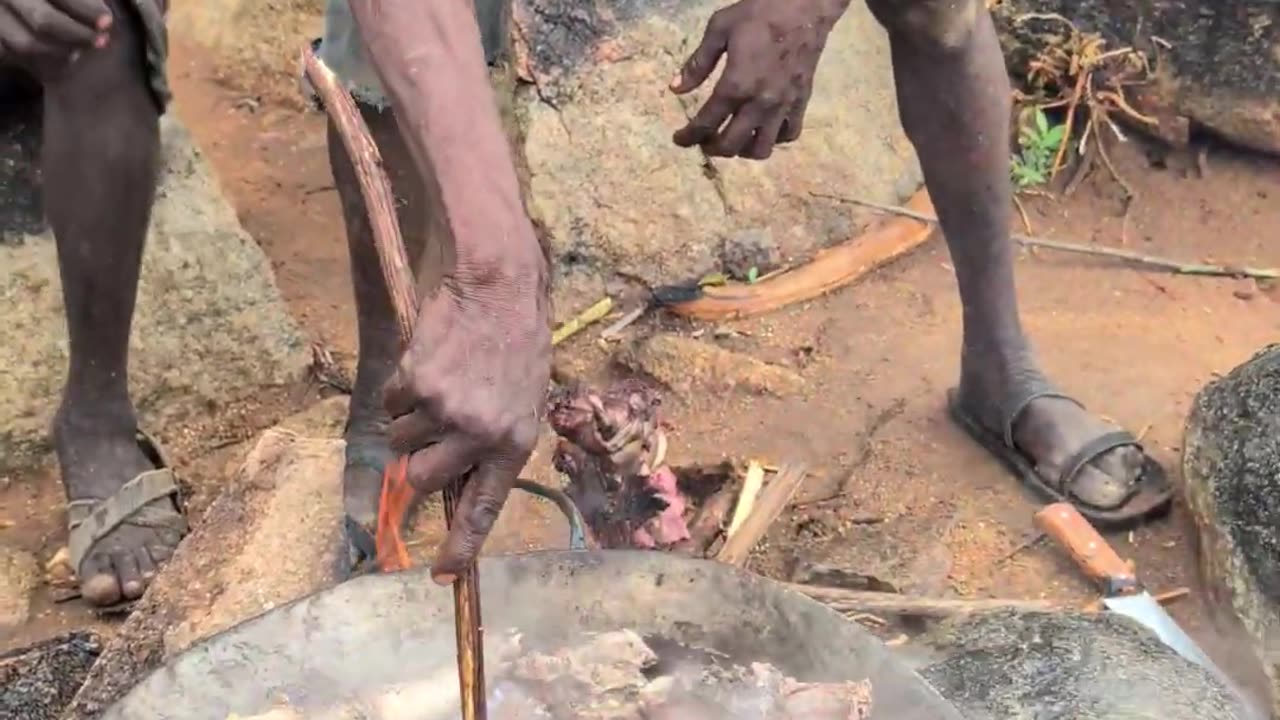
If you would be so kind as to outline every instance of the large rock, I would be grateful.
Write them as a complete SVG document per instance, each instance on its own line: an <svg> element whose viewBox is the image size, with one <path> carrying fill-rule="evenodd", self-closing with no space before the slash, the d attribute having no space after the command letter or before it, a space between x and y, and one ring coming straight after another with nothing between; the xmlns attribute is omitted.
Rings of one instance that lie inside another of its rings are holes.
<svg viewBox="0 0 1280 720"><path fill-rule="evenodd" d="M158 429L251 395L266 387L292 382L308 361L304 339L284 306L265 254L243 230L186 131L171 117L162 121L163 170L148 237L131 344L131 388L144 425ZM0 366L0 470L25 464L45 448L46 435L66 373L67 343L55 246L51 233L29 234L21 229L31 225L11 218L2 223L6 236L0 246ZM19 216L29 204L30 185L10 174L0 180L0 196L18 197L17 202L0 198L0 210ZM0 154L19 148L14 144L0 147ZM30 122L27 133L39 128Z"/></svg>
<svg viewBox="0 0 1280 720"><path fill-rule="evenodd" d="M638 278L651 285L691 279L717 267L724 237L746 230L768 230L784 256L803 258L821 247L850 238L857 228L848 206L809 196L812 191L840 193L881 202L897 202L917 188L920 175L911 147L900 130L885 35L861 3L854 3L831 37L818 74L802 138L766 162L705 158L699 151L676 148L670 138L709 94L713 81L696 94L682 99L667 91L669 81L699 40L710 14L725 3L714 0L681 3L674 0L515 0L511 22L514 65L519 80L511 106L516 149L524 166L528 208L551 245L558 269L556 314L564 316L594 302L610 277Z"/></svg>
<svg viewBox="0 0 1280 720"><path fill-rule="evenodd" d="M154 580L144 598L108 644L64 715L65 720L90 720L153 668L200 640L257 615L350 577L351 562L343 532L342 491L343 443L342 439L306 437L280 427L263 433L226 489ZM332 427L331 419L345 407L336 399L289 423L309 427Z"/></svg>
<svg viewBox="0 0 1280 720"><path fill-rule="evenodd" d="M917 641L931 652L920 673L969 720L1231 720L1247 717L1228 693L1208 672L1181 658L1133 620L1114 614L1022 613L1009 611L975 616L944 622Z"/></svg>
<svg viewBox="0 0 1280 720"><path fill-rule="evenodd" d="M1280 345L1273 345L1199 392L1186 426L1183 465L1188 497L1200 532L1201 557L1205 578L1214 585L1218 599L1228 606L1254 641L1255 650L1273 684L1274 713L1280 717Z"/></svg>
<svg viewBox="0 0 1280 720"><path fill-rule="evenodd" d="M1138 109L1160 120L1159 136L1174 142L1185 141L1189 124L1200 125L1233 142L1267 152L1280 154L1280 9L1275 3L1246 0L1004 0L994 4L994 12L1013 75L1025 76L1028 62L1048 43L1058 44L1064 27L1050 19L1026 20L1027 14L1058 14L1072 21L1080 31L1101 34L1109 49L1132 47L1145 53L1155 66L1154 81L1144 88L1127 88Z"/></svg>

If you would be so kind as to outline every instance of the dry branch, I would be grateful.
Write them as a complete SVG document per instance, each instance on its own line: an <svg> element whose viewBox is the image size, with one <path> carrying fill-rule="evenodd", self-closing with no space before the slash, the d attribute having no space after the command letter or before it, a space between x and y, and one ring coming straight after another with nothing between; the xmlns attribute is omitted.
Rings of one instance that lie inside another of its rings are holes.
<svg viewBox="0 0 1280 720"><path fill-rule="evenodd" d="M378 150L352 99L308 45L303 48L303 62L307 78L320 98L353 164L369 217L374 243L400 331L401 340L407 346L411 339L418 310L416 289L395 211L394 197ZM474 564L456 578L453 584L460 692L464 720L483 720L487 717L478 575ZM384 544L391 543L397 560L407 562L408 555L399 531L409 505L406 497L411 496L404 474L407 463L403 457L400 462L392 464L384 476L383 499L399 498L400 502L380 508L378 535L378 554L382 557ZM444 489L446 525L451 527L454 512L465 478Z"/></svg>
<svg viewBox="0 0 1280 720"><path fill-rule="evenodd" d="M872 591L864 591L800 584L787 584L788 588L817 600L842 613L862 613L933 618L944 618L971 613L1009 610L1042 612L1072 610L1070 606L1045 601L1029 600L999 599L966 600L958 599L939 599Z"/></svg>
<svg viewBox="0 0 1280 720"><path fill-rule="evenodd" d="M1047 249L1070 253L1115 258L1149 268L1162 270L1176 274L1264 279L1280 279L1280 268L1257 268L1245 266L1183 262L1115 248L1083 245L1011 233L1010 238L1024 247ZM936 217L907 207L887 205L859 199L814 192L813 196L854 205L934 224L939 222Z"/></svg>

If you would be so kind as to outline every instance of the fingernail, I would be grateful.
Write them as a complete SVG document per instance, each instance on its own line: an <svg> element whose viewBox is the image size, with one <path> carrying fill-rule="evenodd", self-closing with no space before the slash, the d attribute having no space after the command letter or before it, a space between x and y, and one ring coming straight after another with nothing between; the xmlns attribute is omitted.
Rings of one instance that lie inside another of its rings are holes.
<svg viewBox="0 0 1280 720"><path fill-rule="evenodd" d="M433 581L442 586L448 586L453 584L456 580L456 576L448 573L441 574L437 574L433 575Z"/></svg>
<svg viewBox="0 0 1280 720"><path fill-rule="evenodd" d="M108 37L106 34L102 34L95 37L94 44L95 48L100 49L104 48L108 43Z"/></svg>
<svg viewBox="0 0 1280 720"><path fill-rule="evenodd" d="M677 89L681 85L682 81L682 73L677 72L670 81L669 86L672 89Z"/></svg>
<svg viewBox="0 0 1280 720"><path fill-rule="evenodd" d="M95 26L100 30L106 30L112 25L112 16L108 14L99 17Z"/></svg>

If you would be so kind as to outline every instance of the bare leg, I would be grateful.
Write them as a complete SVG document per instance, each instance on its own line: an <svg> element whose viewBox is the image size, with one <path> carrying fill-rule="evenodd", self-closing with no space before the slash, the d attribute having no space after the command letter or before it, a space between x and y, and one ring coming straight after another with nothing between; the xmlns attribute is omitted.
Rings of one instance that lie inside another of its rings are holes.
<svg viewBox="0 0 1280 720"><path fill-rule="evenodd" d="M961 401L993 431L1002 432L1002 407L1031 385L1045 382L1019 322L1013 267L1013 249L1007 233L1012 191L1008 173L1008 125L1010 94L1003 59L991 20L979 0L869 0L870 8L889 32L902 124L915 147L952 256L963 307ZM1039 474L1055 481L1072 452L1100 434L1114 429L1067 399L1043 398L1032 401L1016 418L1013 435L1016 446L1034 460ZM1108 509L1121 503L1141 468L1142 454L1134 447L1124 447L1100 456L1076 476L1072 492L1088 503Z"/></svg>
<svg viewBox="0 0 1280 720"><path fill-rule="evenodd" d="M134 10L115 0L109 3L115 19L108 47L83 54L68 74L46 83L43 158L46 210L56 237L70 341L70 368L53 434L64 481L70 499L106 499L137 474L153 467L135 441L136 418L127 387L128 343L142 253L155 188L158 151L158 108L148 88L142 37ZM157 530L124 525L99 542L79 567L83 596L92 603L108 604L141 596L158 563L168 558L179 538Z"/></svg>
<svg viewBox="0 0 1280 720"><path fill-rule="evenodd" d="M350 160L331 124L329 137L330 161L342 205L346 225L358 319L359 351L356 376L345 434L347 443L344 497L348 517L370 529L375 521L383 466L390 459L385 434L389 420L383 407L382 388L401 356L402 344L374 247L367 212ZM440 218L428 212L435 193L430 182L419 178L391 111L361 106L361 111L381 154L396 197L400 225L412 266L421 269L424 250L436 254L424 265L438 273L433 277L419 277L419 283L429 286L435 283L444 267L447 232Z"/></svg>

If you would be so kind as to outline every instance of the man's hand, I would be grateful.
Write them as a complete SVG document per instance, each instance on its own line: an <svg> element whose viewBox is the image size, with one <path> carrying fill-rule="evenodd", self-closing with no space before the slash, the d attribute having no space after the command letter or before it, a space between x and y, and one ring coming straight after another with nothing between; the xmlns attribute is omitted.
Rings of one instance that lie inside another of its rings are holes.
<svg viewBox="0 0 1280 720"><path fill-rule="evenodd" d="M851 0L742 0L712 14L701 42L670 86L679 95L698 88L714 71L721 56L727 54L726 67L707 102L685 126L674 134L673 141L681 147L701 146L711 156L765 159L771 156L775 144L791 142L800 135L818 61L831 30Z"/></svg>
<svg viewBox="0 0 1280 720"><path fill-rule="evenodd" d="M92 48L104 48L108 39L107 33L112 23L112 15L104 0L0 0L0 63L18 65L39 72L50 71L63 67L82 51Z"/></svg>
<svg viewBox="0 0 1280 720"><path fill-rule="evenodd" d="M469 265L461 261L442 287L420 310L412 342L386 390L386 405L393 419L389 433L393 450L409 454L408 481L422 494L443 490L452 480L470 474L454 515L454 524L431 569L437 582L448 584L476 558L536 442L550 377L551 349L545 292L546 270L528 219L522 218L512 223L522 237L506 237L509 256L497 264ZM529 247L537 259L511 260L518 256L527 256Z"/></svg>

